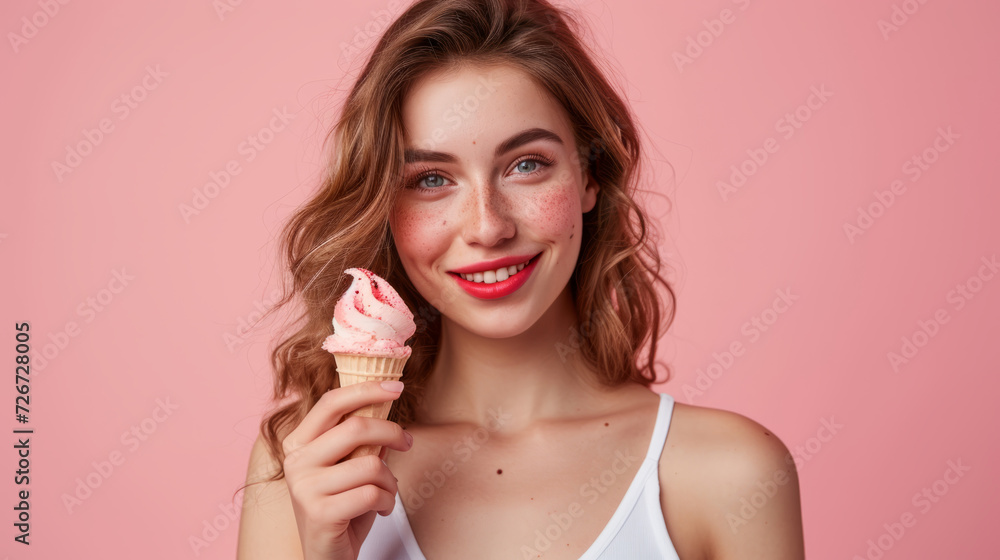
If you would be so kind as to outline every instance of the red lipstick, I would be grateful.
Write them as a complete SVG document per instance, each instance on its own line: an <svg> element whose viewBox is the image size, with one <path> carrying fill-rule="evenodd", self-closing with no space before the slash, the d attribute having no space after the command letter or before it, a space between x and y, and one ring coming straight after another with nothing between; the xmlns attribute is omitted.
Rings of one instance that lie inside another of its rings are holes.
<svg viewBox="0 0 1000 560"><path fill-rule="evenodd" d="M517 255L509 257L500 258L488 261L484 261L452 270L450 272L461 274L468 274L490 270L495 270L504 267L525 263L537 255Z"/></svg>
<svg viewBox="0 0 1000 560"><path fill-rule="evenodd" d="M487 261L455 270L452 274L459 286L472 296L482 299L497 299L512 294L526 282L538 261L537 255L533 257L513 257ZM529 258L531 259L524 268L505 280L489 284L486 283L467 281L456 273L468 274L492 269L488 267L499 268L525 262Z"/></svg>

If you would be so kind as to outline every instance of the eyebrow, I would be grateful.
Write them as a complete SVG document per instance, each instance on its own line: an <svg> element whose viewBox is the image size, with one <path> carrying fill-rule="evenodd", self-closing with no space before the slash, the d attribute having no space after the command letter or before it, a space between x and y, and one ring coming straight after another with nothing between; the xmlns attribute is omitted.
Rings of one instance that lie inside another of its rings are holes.
<svg viewBox="0 0 1000 560"><path fill-rule="evenodd" d="M558 135L551 131L536 127L519 132L500 143L495 150L495 157L499 157L525 144L538 140L549 140L562 145L563 141ZM407 149L404 153L404 163L427 162L455 163L457 159L453 154L431 150Z"/></svg>

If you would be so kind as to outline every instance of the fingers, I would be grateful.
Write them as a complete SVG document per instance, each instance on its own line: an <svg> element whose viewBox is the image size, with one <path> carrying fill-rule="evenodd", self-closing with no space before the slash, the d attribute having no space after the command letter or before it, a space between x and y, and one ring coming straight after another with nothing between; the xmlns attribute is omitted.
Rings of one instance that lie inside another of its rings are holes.
<svg viewBox="0 0 1000 560"><path fill-rule="evenodd" d="M286 462L290 464L297 462L311 465L330 466L334 465L361 445L378 445L400 451L408 451L412 446L412 437L403 430L397 423L386 420L356 416L352 416L313 440L309 445L300 447L293 456L286 456Z"/></svg>
<svg viewBox="0 0 1000 560"><path fill-rule="evenodd" d="M295 450L312 441L338 424L345 415L365 405L390 401L400 397L403 383L395 382L386 383L392 390L385 389L380 382L370 381L331 390L324 394L295 429L286 436L282 443L286 455L292 454ZM400 390L394 390L396 385Z"/></svg>
<svg viewBox="0 0 1000 560"><path fill-rule="evenodd" d="M395 505L395 493L391 493L375 485L365 485L345 491L327 502L328 512L331 518L342 519L352 519L368 512L373 511L385 514L392 511Z"/></svg>
<svg viewBox="0 0 1000 560"><path fill-rule="evenodd" d="M386 515L394 509L398 488L396 479L378 456L359 457L338 463L358 446L368 444L405 451L411 447L412 439L397 423L382 419L348 415L352 412L368 405L389 402L399 397L403 385L399 382L381 383L372 381L335 389L324 394L296 427L283 440L285 481L288 488L304 550L320 551L315 557L356 557L357 534L363 539L371 527L376 512Z"/></svg>
<svg viewBox="0 0 1000 560"><path fill-rule="evenodd" d="M314 492L330 495L337 494L366 485L374 485L395 496L398 490L398 483L396 478L385 464L375 455L357 457L321 471L311 482Z"/></svg>

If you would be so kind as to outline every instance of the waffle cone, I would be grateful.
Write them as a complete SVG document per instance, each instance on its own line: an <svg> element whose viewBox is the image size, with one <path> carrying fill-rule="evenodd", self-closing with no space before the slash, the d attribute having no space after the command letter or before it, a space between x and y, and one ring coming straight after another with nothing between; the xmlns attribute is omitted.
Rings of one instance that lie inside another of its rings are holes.
<svg viewBox="0 0 1000 560"><path fill-rule="evenodd" d="M358 383L369 381L395 381L401 378L404 366L409 357L400 358L380 357L354 354L334 353L338 374L340 387L346 387ZM378 403L362 407L350 413L344 417L358 416L372 418L387 419L394 400L383 403ZM345 460L360 456L373 455L379 455L382 446L372 445L362 445L355 449Z"/></svg>

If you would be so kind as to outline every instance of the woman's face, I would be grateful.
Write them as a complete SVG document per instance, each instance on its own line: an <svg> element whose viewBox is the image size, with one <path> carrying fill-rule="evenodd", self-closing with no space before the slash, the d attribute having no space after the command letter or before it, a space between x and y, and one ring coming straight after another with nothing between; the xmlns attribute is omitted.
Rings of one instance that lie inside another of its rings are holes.
<svg viewBox="0 0 1000 560"><path fill-rule="evenodd" d="M558 102L523 71L510 66L470 66L430 73L414 84L404 102L403 115L406 137L406 160L402 188L389 222L401 262L418 291L447 318L482 336L497 338L519 335L538 320L566 287L579 256L583 213L594 208L598 187L583 169L568 116Z"/></svg>

